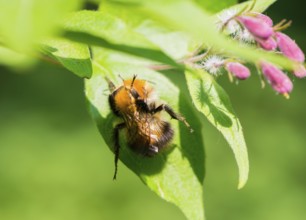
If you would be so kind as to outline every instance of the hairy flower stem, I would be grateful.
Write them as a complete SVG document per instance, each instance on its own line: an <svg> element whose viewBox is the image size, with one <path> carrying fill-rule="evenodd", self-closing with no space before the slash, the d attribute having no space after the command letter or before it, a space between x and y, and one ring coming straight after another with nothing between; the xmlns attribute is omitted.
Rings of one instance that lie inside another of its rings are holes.
<svg viewBox="0 0 306 220"><path fill-rule="evenodd" d="M201 54L197 55L182 59L177 61L178 64L190 64L192 65L204 59L209 53L211 49L210 47L207 51ZM175 69L175 67L170 65L165 65L161 64L163 65L152 65L146 66L150 69L155 70L164 70Z"/></svg>

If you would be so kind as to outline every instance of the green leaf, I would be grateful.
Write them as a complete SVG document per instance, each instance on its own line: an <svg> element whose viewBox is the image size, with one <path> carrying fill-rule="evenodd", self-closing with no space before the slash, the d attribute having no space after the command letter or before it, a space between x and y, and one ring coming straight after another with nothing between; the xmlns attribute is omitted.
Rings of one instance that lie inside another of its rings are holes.
<svg viewBox="0 0 306 220"><path fill-rule="evenodd" d="M154 22L150 20L146 20L136 27L136 31L144 36L151 42L155 44L159 48L174 59L177 60L181 59L189 55L197 49L198 45L186 34L182 32L178 31L174 31L161 26Z"/></svg>
<svg viewBox="0 0 306 220"><path fill-rule="evenodd" d="M275 0L256 0L256 2L253 8L252 7L252 11L259 12L263 12L274 3L277 1ZM237 6L241 8L245 6L243 5L253 5L254 0L250 0L250 1L242 3L238 5Z"/></svg>
<svg viewBox="0 0 306 220"><path fill-rule="evenodd" d="M234 5L230 7L226 8L220 12L215 14L214 17L214 19L217 19L224 11L229 10L235 10L238 12L247 8L248 8L252 7L252 11L261 13L265 11L270 6L275 2L277 1L275 0L256 0L255 4L254 5L254 0L250 0L252 1L248 1L238 4Z"/></svg>
<svg viewBox="0 0 306 220"><path fill-rule="evenodd" d="M90 78L92 74L92 67L90 53L88 46L86 45L70 41L65 39L60 39L59 38L55 39L45 40L43 43L43 51L48 55L54 58L60 62L63 66L77 75L77 76L82 77Z"/></svg>
<svg viewBox="0 0 306 220"><path fill-rule="evenodd" d="M0 64L15 68L16 69L22 69L26 68L30 66L34 63L34 58L32 58L26 55L15 51L11 49L6 47L0 46Z"/></svg>
<svg viewBox="0 0 306 220"><path fill-rule="evenodd" d="M87 11L82 11L72 15L65 23L65 27L66 31L64 37L75 41L118 51L141 57L175 66L179 66L170 57L161 51L153 44L140 34L128 28L123 21L111 15L106 13Z"/></svg>
<svg viewBox="0 0 306 220"><path fill-rule="evenodd" d="M176 62L159 50L157 49L142 48L140 47L130 46L122 44L114 44L100 37L95 36L87 33L74 31L66 31L64 35L66 38L74 41L86 44L88 44L92 46L98 46L117 51L126 53L132 55L157 61L158 62L165 63L174 66L178 66Z"/></svg>
<svg viewBox="0 0 306 220"><path fill-rule="evenodd" d="M237 3L237 0L217 0L219 1L211 0L195 0L201 7L208 11L213 12L217 12L223 9L233 5Z"/></svg>
<svg viewBox="0 0 306 220"><path fill-rule="evenodd" d="M210 122L221 132L229 144L234 153L238 165L239 171L239 181L238 188L242 188L246 183L248 178L249 166L247 150L241 126L239 121L235 114L230 102L229 98L225 91L217 84L211 75L202 70L186 70L185 73L188 86L193 102L196 108L205 115Z"/></svg>
<svg viewBox="0 0 306 220"><path fill-rule="evenodd" d="M287 69L294 69L294 62L280 55L260 50L250 46L240 44L236 41L229 39L218 32L215 26L216 18L212 16L197 6L194 2L187 0L169 0L165 2L158 0L153 2L151 1L138 0L137 3L130 4L126 1L116 4L126 8L126 10L145 14L150 18L168 27L171 27L189 34L199 45L205 43L208 47L212 47L216 50L219 50L228 55L240 57L249 62L254 63L258 62L263 59L279 65L280 66ZM257 0L254 8L257 10L266 8L270 4L274 2L270 0L265 3L261 0ZM253 1L246 3L250 6L252 5Z"/></svg>
<svg viewBox="0 0 306 220"><path fill-rule="evenodd" d="M122 81L118 76L119 73L125 79L131 78L135 73L139 79L144 79L151 83L162 100L168 103L175 111L183 114L186 118L194 130L193 134L188 130L184 124L175 120L171 120L171 124L175 132L173 140L166 150L152 158L149 158L135 154L126 145L124 129L121 133L120 138L121 149L120 150L120 160L130 169L153 191L162 198L176 205L181 209L188 219L193 220L204 220L203 195L204 163L204 155L202 133L202 128L198 115L194 111L185 85L179 82L184 82L184 75L177 73L168 78L160 73L156 72L134 65L116 62L112 63L110 62L101 64L95 63L93 75L91 79L85 80L86 95L88 102L89 110L97 125L102 136L109 148L113 151L112 130L120 121L110 110L108 102L108 87L105 76L114 81L116 85L120 85ZM163 119L170 121L170 117L166 113L162 113ZM121 164L119 164L119 169L118 176L116 181L123 181L120 176L120 170Z"/></svg>
<svg viewBox="0 0 306 220"><path fill-rule="evenodd" d="M47 1L37 0L0 0L0 31L3 43L7 46L22 52L31 52L33 48L39 41L57 31L57 23L68 13L80 7L81 0L64 0L66 1L58 0Z"/></svg>
<svg viewBox="0 0 306 220"><path fill-rule="evenodd" d="M181 31L173 30L159 24L151 19L144 13L134 12L132 11L128 13L126 8L123 8L116 4L112 4L107 1L102 3L99 9L102 13L108 13L123 20L129 28L136 32L140 34L157 47L173 59L178 60L183 58L191 53L191 52L196 50L198 46L191 38L190 36L185 33Z"/></svg>

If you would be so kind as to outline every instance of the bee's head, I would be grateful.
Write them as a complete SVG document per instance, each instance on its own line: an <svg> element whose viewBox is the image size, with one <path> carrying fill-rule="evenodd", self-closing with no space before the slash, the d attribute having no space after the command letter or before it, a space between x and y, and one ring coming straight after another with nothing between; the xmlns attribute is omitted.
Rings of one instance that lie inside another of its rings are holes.
<svg viewBox="0 0 306 220"><path fill-rule="evenodd" d="M123 80L123 84L119 87L115 88L114 84L109 80L108 79L109 86L111 93L109 97L109 102L113 112L118 113L117 115L122 114L123 114L130 111L130 106L136 103L138 99L139 100L143 100L147 103L151 103L154 99L152 99L152 94L153 89L150 84L146 81L144 80L136 79L136 75L131 79Z"/></svg>
<svg viewBox="0 0 306 220"><path fill-rule="evenodd" d="M152 89L150 85L144 80L142 80L136 79L136 75L134 75L133 79L125 80L123 82L125 90L126 91L127 91L131 98L136 100L137 99L147 99L148 96Z"/></svg>

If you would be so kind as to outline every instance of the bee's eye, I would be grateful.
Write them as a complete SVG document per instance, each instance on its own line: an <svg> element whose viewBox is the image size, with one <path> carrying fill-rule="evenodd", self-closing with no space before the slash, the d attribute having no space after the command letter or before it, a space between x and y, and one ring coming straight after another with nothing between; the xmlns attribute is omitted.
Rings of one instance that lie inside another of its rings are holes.
<svg viewBox="0 0 306 220"><path fill-rule="evenodd" d="M132 88L130 91L131 95L136 99L140 96L139 95L137 91L136 90Z"/></svg>

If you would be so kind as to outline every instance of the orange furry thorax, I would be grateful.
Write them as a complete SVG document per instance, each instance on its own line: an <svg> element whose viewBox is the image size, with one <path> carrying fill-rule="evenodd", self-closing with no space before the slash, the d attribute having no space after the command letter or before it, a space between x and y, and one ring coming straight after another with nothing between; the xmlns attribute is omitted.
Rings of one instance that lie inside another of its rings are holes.
<svg viewBox="0 0 306 220"><path fill-rule="evenodd" d="M131 79L123 81L123 85L118 88L117 91L115 98L115 102L117 107L119 111L125 113L133 111L135 111L135 99L131 94L131 89L132 89L136 90L139 95L139 99L146 100L150 95L152 93L153 89L145 80L137 80L139 79L134 80L133 85Z"/></svg>

